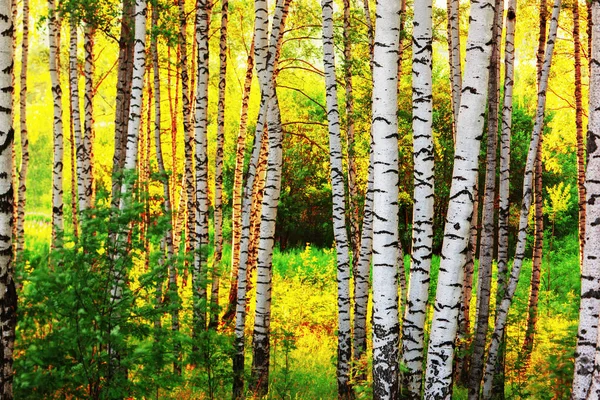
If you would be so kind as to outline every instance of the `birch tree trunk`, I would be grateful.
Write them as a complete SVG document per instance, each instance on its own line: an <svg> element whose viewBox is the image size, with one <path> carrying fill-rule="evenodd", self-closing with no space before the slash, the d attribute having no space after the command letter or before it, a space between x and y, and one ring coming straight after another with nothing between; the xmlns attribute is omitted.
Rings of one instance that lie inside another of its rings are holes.
<svg viewBox="0 0 600 400"><path fill-rule="evenodd" d="M499 100L500 92L500 56L503 22L503 0L496 0L495 5L492 52L489 71L487 139L486 170L482 221L483 229L480 242L477 294L477 321L473 343L473 352L470 365L469 384L469 399L476 400L479 396L480 386L483 370L487 333L489 325L490 304L495 228L495 207L497 152Z"/></svg>
<svg viewBox="0 0 600 400"><path fill-rule="evenodd" d="M600 250L599 246L600 226L597 222L600 217L600 203L598 199L600 191L600 149L598 145L600 138L600 1L594 0L591 4L591 19L593 23L591 30L590 79L589 104L589 118L587 144L588 161L586 175L586 218L584 252L581 276L581 296L579 314L578 341L575 355L574 376L571 399L578 400L588 399L588 393L591 386L595 367L594 359L597 357L598 327L600 308Z"/></svg>
<svg viewBox="0 0 600 400"><path fill-rule="evenodd" d="M489 399L491 395L494 370L499 348L503 335L508 313L517 285L521 267L523 262L526 241L529 209L532 201L533 181L533 169L545 113L545 104L548 81L558 26L558 18L561 4L561 0L555 0L553 9L545 55L543 68L538 91L538 100L535 123L533 128L532 137L528 153L523 186L523 198L520 216L516 252L507 288L501 303L497 310L495 326L490 345L484 375L484 384L483 395L484 399Z"/></svg>
<svg viewBox="0 0 600 400"><path fill-rule="evenodd" d="M28 59L29 49L29 0L23 0L22 8L22 42L19 101L20 117L19 123L21 139L21 162L19 172L17 213L16 226L16 252L18 261L22 260L25 241L24 240L24 224L26 204L26 181L29 162L29 150L27 120L27 92L28 88L27 83Z"/></svg>
<svg viewBox="0 0 600 400"><path fill-rule="evenodd" d="M211 327L216 328L218 321L218 309L219 305L218 301L220 276L220 267L223 249L223 208L222 204L223 200L223 149L225 137L225 105L227 62L227 32L228 12L229 4L228 0L222 0L219 52L220 66L219 72L217 128L217 144L215 160L214 221L214 239L215 247L213 257L211 303L210 311L211 313Z"/></svg>
<svg viewBox="0 0 600 400"><path fill-rule="evenodd" d="M95 94L94 81L95 60L94 59L94 46L95 28L86 24L84 35L84 51L85 55L84 70L85 87L84 104L84 110L85 114L84 121L84 135L82 143L83 147L83 164L82 168L88 180L84 180L84 193L86 200L86 208L93 206L95 194L94 179L94 153L93 149L94 135L93 99Z"/></svg>
<svg viewBox="0 0 600 400"><path fill-rule="evenodd" d="M460 310L464 270L468 248L473 208L473 191L477 177L479 151L484 120L483 116L488 92L488 70L492 48L492 33L494 21L495 3L491 0L471 3L469 35L467 41L467 53L461 100L461 107L457 123L457 138L452 183L445 228L440 269L428 350L425 383L425 399L450 399L452 389L452 369L454 353L454 345L457 329L458 314Z"/></svg>
<svg viewBox="0 0 600 400"><path fill-rule="evenodd" d="M0 136L4 139L0 147L0 212L0 331L1 343L0 347L2 364L0 376L0 398L9 400L13 400L13 352L15 340L17 297L14 279L14 268L12 263L14 255L12 240L12 228L14 205L13 184L12 184L14 131L12 125L13 103L13 76L14 54L13 44L14 30L12 8L13 6L9 0L1 0L0 5L0 61L0 114Z"/></svg>
<svg viewBox="0 0 600 400"><path fill-rule="evenodd" d="M378 399L397 399L399 395L399 347L398 286L397 249L399 245L398 224L398 150L397 105L397 81L399 30L399 1L379 0L377 4L373 62L373 72L372 117L374 176L373 219L373 398Z"/></svg>
<svg viewBox="0 0 600 400"><path fill-rule="evenodd" d="M460 103L462 80L460 42L459 0L447 0L447 10L448 20L447 27L448 49L450 70L451 86L451 96L453 116L453 121L452 125L454 142L456 142L456 126L458 118Z"/></svg>
<svg viewBox="0 0 600 400"><path fill-rule="evenodd" d="M497 305L500 304L506 285L508 269L508 249L509 211L510 205L509 201L510 171L510 149L512 130L512 121L514 76L515 50L514 42L515 38L517 5L516 0L510 0L508 4L508 9L506 22L505 53L505 72L504 95L502 114L502 129L500 141L500 162L498 228L498 261L497 284L498 292L501 296L497 301Z"/></svg>
<svg viewBox="0 0 600 400"><path fill-rule="evenodd" d="M49 21L49 52L50 74L54 105L53 135L54 139L53 146L53 180L52 203L52 247L60 247L62 240L62 233L64 228L63 209L63 173L64 141L62 117L62 91L60 83L59 70L60 30L60 24L55 9L55 0L48 0Z"/></svg>
<svg viewBox="0 0 600 400"><path fill-rule="evenodd" d="M132 34L133 23L134 1L124 1L123 6L121 28L119 43L119 51L116 96L115 119L115 134L114 139L115 147L113 159L113 163L112 200L115 207L119 207L119 194L121 190L122 175L125 159L128 120L131 97L134 52L133 32Z"/></svg>
<svg viewBox="0 0 600 400"><path fill-rule="evenodd" d="M574 93L576 109L576 121L577 159L577 166L578 176L577 180L578 190L579 222L578 220L579 242L580 264L583 265L583 260L585 237L586 213L585 169L586 162L585 157L583 125L583 110L582 87L581 64L581 45L580 32L579 9L579 1L574 1L572 6L573 20L574 54L574 61L575 83Z"/></svg>
<svg viewBox="0 0 600 400"><path fill-rule="evenodd" d="M433 240L434 186L434 148L432 126L432 102L433 98L432 85L432 0L426 0L415 3L414 13L412 74L413 114L414 202L413 212L412 255L409 283L409 292L402 330L402 363L409 371L403 373L403 386L409 390L406 398L415 399L421 398L424 333L429 287Z"/></svg>
<svg viewBox="0 0 600 400"><path fill-rule="evenodd" d="M197 59L197 77L195 123L195 155L196 173L195 235L194 264L192 278L194 326L194 338L199 338L200 333L206 329L206 295L208 246L209 241L208 230L208 156L207 152L208 104L208 87L209 71L208 61L209 49L208 45L209 17L210 4L208 0L197 0L196 29L196 40L198 48Z"/></svg>
<svg viewBox="0 0 600 400"><path fill-rule="evenodd" d="M281 22L285 20L289 2L284 0L277 3L272 25L270 45L267 40L267 32L268 18L265 0L255 0L256 29L255 44L257 73L261 88L261 96L265 99L269 140L269 154L267 164L264 193L262 208L257 263L256 311L253 335L253 354L252 377L254 384L254 390L259 397L266 395L268 391L268 385L270 358L270 327L272 272L272 255L275 238L275 226L281 186L282 154L282 133L280 112L274 78L274 65L277 61L277 50L280 34L283 29Z"/></svg>
<svg viewBox="0 0 600 400"><path fill-rule="evenodd" d="M234 174L234 181L232 193L232 221L233 225L232 234L232 258L231 281L228 309L223 317L226 322L234 316L235 306L237 297L238 277L238 273L240 262L240 257L242 226L243 183L244 179L243 173L244 167L245 148L247 131L249 99L253 76L254 62L254 41L253 41L248 55L247 62L247 67L244 81L240 121L240 127L237 138L236 147L236 160Z"/></svg>
<svg viewBox="0 0 600 400"><path fill-rule="evenodd" d="M337 99L337 89L335 65L334 30L333 25L333 0L322 0L324 70L325 74L327 113L329 130L330 176L332 189L333 217L333 226L336 249L338 293L338 336L337 359L337 383L339 399L351 399L353 393L349 380L350 376L351 346L350 291L350 262L348 240L346 229L345 202L345 191L339 114Z"/></svg>
<svg viewBox="0 0 600 400"><path fill-rule="evenodd" d="M77 202L78 208L80 212L90 207L86 195L85 188L89 179L89 170L84 169L85 149L83 143L83 137L81 121L78 78L79 78L77 50L78 48L78 41L77 22L74 17L71 17L70 24L69 70L70 101L71 113L71 121L75 143L76 166Z"/></svg>

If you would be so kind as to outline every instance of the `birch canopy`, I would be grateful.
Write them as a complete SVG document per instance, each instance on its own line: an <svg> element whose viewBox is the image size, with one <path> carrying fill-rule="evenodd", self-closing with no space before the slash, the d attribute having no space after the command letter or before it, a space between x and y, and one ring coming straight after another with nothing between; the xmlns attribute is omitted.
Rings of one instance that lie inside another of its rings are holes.
<svg viewBox="0 0 600 400"><path fill-rule="evenodd" d="M600 394L598 226L598 134L600 1L566 0L218 0L0 0L0 398L181 399L463 399L514 398L593 399Z"/></svg>

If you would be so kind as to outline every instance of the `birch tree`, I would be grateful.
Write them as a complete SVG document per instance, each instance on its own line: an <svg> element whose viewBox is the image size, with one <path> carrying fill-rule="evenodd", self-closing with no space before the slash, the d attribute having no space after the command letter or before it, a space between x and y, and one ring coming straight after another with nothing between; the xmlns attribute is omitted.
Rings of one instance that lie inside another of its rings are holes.
<svg viewBox="0 0 600 400"><path fill-rule="evenodd" d="M373 61L372 126L373 138L373 171L374 175L373 196L373 392L374 399L389 399L398 398L399 388L399 357L398 280L397 249L399 245L398 228L398 149L397 104L397 81L399 30L399 15L400 5L398 1L380 0L377 3Z"/></svg>
<svg viewBox="0 0 600 400"><path fill-rule="evenodd" d="M50 74L54 108L53 133L53 180L52 203L52 241L53 247L60 247L62 232L64 228L63 209L63 171L64 141L62 115L62 91L60 82L59 69L60 25L57 13L54 0L49 0L48 4L49 20L49 52Z"/></svg>
<svg viewBox="0 0 600 400"><path fill-rule="evenodd" d="M577 177L579 216L578 225L579 241L580 266L583 262L585 235L586 207L585 176L585 166L586 162L585 157L583 123L583 105L582 86L581 63L581 44L579 14L579 1L574 1L572 5L573 23L574 53L574 94L576 109L576 117L575 121L576 125L577 157L577 169L578 173Z"/></svg>
<svg viewBox="0 0 600 400"><path fill-rule="evenodd" d="M581 296L579 312L579 322L577 347L575 355L574 376L571 399L578 400L598 397L588 397L592 382L592 376L595 372L595 358L597 358L598 328L598 317L600 310L600 260L599 248L600 226L597 222L600 217L600 202L598 202L598 195L600 188L600 147L598 147L600 135L600 1L594 0L591 4L592 18L591 41L589 107L589 118L587 143L588 161L586 173L586 218L584 251L581 275Z"/></svg>
<svg viewBox="0 0 600 400"><path fill-rule="evenodd" d="M14 30L12 9L13 5L7 0L1 0L0 5L0 127L0 137L2 141L0 148L0 209L0 343L2 366L0 374L0 397L9 400L13 400L13 352L15 341L17 295L14 279L12 231L14 201L12 180L14 131L12 126L13 102L13 76L14 54L13 44Z"/></svg>
<svg viewBox="0 0 600 400"><path fill-rule="evenodd" d="M442 258L438 280L431 332L435 333L430 336L428 349L425 382L425 399L450 399L452 384L452 369L454 353L454 342L457 330L457 319L460 308L463 279L473 208L473 190L477 176L479 151L484 120L483 116L488 92L488 70L492 47L492 31L494 20L495 2L488 0L471 4L469 31L466 48L467 52L464 77L460 102L461 106L457 124L457 135L453 174L442 249Z"/></svg>
<svg viewBox="0 0 600 400"><path fill-rule="evenodd" d="M447 0L447 17L448 21L447 26L448 50L449 57L451 88L451 100L453 115L453 121L452 125L453 131L453 138L456 142L456 126L458 119L461 91L462 80L460 42L460 31L459 27L460 23L459 14L459 0Z"/></svg>
<svg viewBox="0 0 600 400"><path fill-rule="evenodd" d="M404 385L408 390L410 398L417 399L421 397L423 353L426 312L429 290L429 278L433 248L434 178L434 148L432 126L433 99L432 84L432 0L428 0L415 3L414 15L412 72L413 76L413 149L414 171L414 194L412 246L412 254L407 305L402 330L402 362L409 370L403 374Z"/></svg>
<svg viewBox="0 0 600 400"><path fill-rule="evenodd" d="M338 336L337 359L337 375L338 399L352 399L352 389L349 382L350 374L351 348L350 290L350 262L348 240L346 229L344 176L342 160L342 152L339 115L337 99L337 89L335 65L334 33L333 24L333 0L322 0L323 31L323 45L327 111L329 134L330 166L330 176L332 188L333 218L333 225L336 248L338 295Z"/></svg>
<svg viewBox="0 0 600 400"><path fill-rule="evenodd" d="M538 92L538 98L535 123L533 128L532 137L528 153L523 184L523 198L520 215L516 251L510 276L506 290L497 311L495 326L488 352L484 375L483 399L489 399L492 391L493 376L498 355L498 351L504 332L508 313L517 285L520 272L524 257L527 233L528 215L532 200L533 184L533 169L545 114L546 92L558 26L558 18L561 4L561 0L555 0L553 8L544 61Z"/></svg>
<svg viewBox="0 0 600 400"><path fill-rule="evenodd" d="M213 257L212 284L211 299L211 326L216 327L218 319L218 304L220 273L219 269L221 261L223 249L223 197L222 193L223 189L223 149L225 137L225 101L226 85L227 63L227 34L228 12L229 4L228 0L222 0L219 51L220 66L219 71L217 127L217 144L215 160L214 218L214 239L215 247Z"/></svg>
<svg viewBox="0 0 600 400"><path fill-rule="evenodd" d="M495 9L494 25L492 37L493 43L489 70L490 72L488 98L487 144L485 186L483 200L483 212L482 219L483 229L480 242L477 294L477 321L473 343L473 352L471 360L469 382L469 399L478 399L480 384L482 376L487 333L489 325L490 303L495 230L495 210L497 151L499 98L500 92L500 54L502 33L503 11L503 0L495 0Z"/></svg>
<svg viewBox="0 0 600 400"><path fill-rule="evenodd" d="M120 36L119 41L118 71L117 76L115 115L115 132L114 141L115 147L113 159L113 170L112 193L113 205L119 206L119 194L121 190L122 175L125 159L127 132L132 85L134 44L132 38L134 3L133 1L124 1L123 4Z"/></svg>
<svg viewBox="0 0 600 400"><path fill-rule="evenodd" d="M268 15L265 0L255 0L255 37L256 67L261 89L261 97L265 99L267 115L269 149L262 207L257 262L256 308L253 336L253 353L252 378L255 385L255 391L258 396L265 396L268 390L268 383L270 359L270 325L271 303L272 273L272 255L275 238L275 226L281 186L282 156L282 136L281 119L278 99L273 78L280 32L282 28L280 22L284 20L287 13L288 1L278 1L272 25L270 41L267 40Z"/></svg>
<svg viewBox="0 0 600 400"><path fill-rule="evenodd" d="M82 142L83 150L82 168L84 172L84 192L87 208L91 207L94 201L94 159L93 155L94 129L94 120L93 101L95 93L94 82L94 73L95 67L94 52L95 28L90 24L86 24L84 31L84 51L85 55L84 68L85 91L84 100L84 134Z"/></svg>
<svg viewBox="0 0 600 400"><path fill-rule="evenodd" d="M197 0L196 29L196 42L198 47L197 60L197 76L195 122L195 165L196 169L195 182L196 186L195 201L195 236L194 263L192 277L194 320L194 335L197 339L201 332L206 329L206 299L207 256L209 239L208 230L208 153L207 147L208 109L208 80L209 76L208 55L209 50L208 43L209 15L210 5L208 0Z"/></svg>
<svg viewBox="0 0 600 400"><path fill-rule="evenodd" d="M18 193L16 228L16 253L20 260L24 248L24 224L26 204L26 181L29 162L29 149L27 119L27 93L28 91L27 80L29 45L29 0L23 0L22 7L22 31L20 85L19 100L19 105L20 115L19 124L21 139L21 161L19 170Z"/></svg>

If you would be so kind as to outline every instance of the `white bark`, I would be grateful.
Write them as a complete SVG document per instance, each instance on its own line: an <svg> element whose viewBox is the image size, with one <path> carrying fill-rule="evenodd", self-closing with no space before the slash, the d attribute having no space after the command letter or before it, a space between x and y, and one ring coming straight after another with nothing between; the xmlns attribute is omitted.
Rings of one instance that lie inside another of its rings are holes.
<svg viewBox="0 0 600 400"><path fill-rule="evenodd" d="M419 399L421 395L424 331L427 302L429 294L429 278L431 263L433 238L434 190L434 148L432 128L432 13L432 0L425 0L415 3L413 37L413 73L413 147L414 169L414 192L412 252L408 300L403 325L403 342L402 361L409 371L404 373L404 385L408 390L410 398Z"/></svg>
<svg viewBox="0 0 600 400"><path fill-rule="evenodd" d="M28 128L27 127L27 78L28 64L29 44L29 0L23 0L23 7L22 16L23 20L22 27L22 44L21 61L19 106L20 104L20 119L19 124L21 139L21 161L19 173L17 214L16 227L16 253L19 260L24 249L24 223L26 203L26 180L29 162Z"/></svg>
<svg viewBox="0 0 600 400"><path fill-rule="evenodd" d="M397 102L398 47L400 22L399 17L400 3L394 0L379 0L377 3L373 61L373 70L372 119L374 175L373 198L373 384L374 399L393 399L399 396L399 330L397 248L399 244L398 219L398 147Z"/></svg>
<svg viewBox="0 0 600 400"><path fill-rule="evenodd" d="M337 89L335 65L334 33L333 24L333 0L322 0L323 26L323 44L327 110L329 133L330 167L330 176L332 188L333 218L333 227L336 246L338 297L338 324L337 375L338 397L348 399L351 395L351 388L349 382L351 354L350 286L350 262L345 213L345 189L339 114L337 98Z"/></svg>
<svg viewBox="0 0 600 400"><path fill-rule="evenodd" d="M277 61L278 43L289 4L286 0L278 1L273 19L270 43L268 42L266 29L268 18L265 0L255 0L256 25L255 48L257 73L261 88L261 96L266 102L269 148L262 208L257 261L256 310L253 337L253 359L252 374L256 384L256 388L258 396L264 396L268 389L270 325L271 302L272 256L275 239L275 226L281 186L282 156L282 132L280 110L274 80L274 67Z"/></svg>
<svg viewBox="0 0 600 400"><path fill-rule="evenodd" d="M94 129L93 104L93 100L95 92L94 85L94 43L95 29L88 25L85 27L84 42L85 59L84 68L85 87L84 104L84 134L82 142L83 150L82 168L84 175L84 189L85 203L86 208L91 207L94 201L93 154Z"/></svg>
<svg viewBox="0 0 600 400"><path fill-rule="evenodd" d="M195 141L196 186L195 235L194 264L192 278L192 285L194 296L194 332L196 336L202 331L206 329L206 288L207 264L206 266L209 239L208 234L208 156L207 152L208 104L208 83L209 75L208 56L209 4L208 0L197 0L196 29L196 42L198 47L197 60L197 71Z"/></svg>
<svg viewBox="0 0 600 400"><path fill-rule="evenodd" d="M447 0L447 16L448 20L447 29L449 60L451 83L451 94L453 117L453 138L456 142L456 128L460 107L460 103L462 80L461 63L460 40L459 0Z"/></svg>
<svg viewBox="0 0 600 400"><path fill-rule="evenodd" d="M595 381L597 377L595 370L598 364L597 342L600 337L598 327L600 308L600 227L598 223L600 216L600 204L599 200L600 186L600 65L600 1L592 1L592 49L590 67L589 114L587 146L588 161L586 173L586 217L584 251L581 275L581 296L579 318L578 340L575 358L574 377L572 391L572 399L577 400L589 399L588 394L592 381L592 375ZM591 393L598 399L598 392Z"/></svg>
<svg viewBox="0 0 600 400"><path fill-rule="evenodd" d="M487 399L491 397L493 378L499 348L504 331L509 309L516 289L524 257L527 233L528 218L532 200L533 184L533 172L536 155L544 120L545 112L546 94L555 41L558 27L558 18L561 4L561 0L555 0L553 9L545 55L544 63L538 91L538 99L535 122L528 154L523 185L523 194L516 251L507 289L497 311L495 326L488 352L484 375L483 399Z"/></svg>
<svg viewBox="0 0 600 400"><path fill-rule="evenodd" d="M457 135L452 184L445 228L441 262L428 350L425 384L425 399L450 399L452 384L452 369L454 354L454 346L457 330L458 314L461 307L461 296L466 255L468 251L473 205L473 194L478 168L478 158L484 121L484 114L488 89L489 67L494 9L494 0L471 2L469 34L466 49L467 53L461 100L461 106L457 124Z"/></svg>
<svg viewBox="0 0 600 400"><path fill-rule="evenodd" d="M14 31L12 5L9 0L0 0L0 70L0 234L0 319L1 351L0 358L2 365L0 372L0 398L9 400L13 399L13 353L15 337L17 298L14 279L12 229L14 199L12 181L13 161L12 157L14 137L14 131L12 125L13 103L13 76L14 54L13 43Z"/></svg>
<svg viewBox="0 0 600 400"><path fill-rule="evenodd" d="M54 105L53 134L53 180L52 203L52 242L53 246L60 246L62 232L64 228L63 209L63 169L64 147L63 125L62 118L62 91L60 83L58 59L59 55L60 37L60 24L57 16L55 12L55 0L48 0L49 21L49 52L50 74Z"/></svg>

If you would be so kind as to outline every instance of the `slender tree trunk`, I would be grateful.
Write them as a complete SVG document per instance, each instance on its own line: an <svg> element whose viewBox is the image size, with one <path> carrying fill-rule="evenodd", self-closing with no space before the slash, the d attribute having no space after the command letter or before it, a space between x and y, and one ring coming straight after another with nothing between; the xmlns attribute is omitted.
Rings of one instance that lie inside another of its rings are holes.
<svg viewBox="0 0 600 400"><path fill-rule="evenodd" d="M467 53L461 100L461 108L457 123L457 138L451 190L446 221L442 253L431 332L439 332L439 334L431 335L429 341L425 382L425 399L450 399L452 390L452 371L454 352L454 342L456 337L464 274L464 267L468 250L473 209L473 191L478 174L478 157L484 120L483 116L488 92L488 70L492 48L492 37L494 21L495 2L490 0L471 3L469 35L467 41Z"/></svg>
<svg viewBox="0 0 600 400"><path fill-rule="evenodd" d="M147 9L145 0L136 0L134 12L135 33L134 37L135 41L134 49L133 72L131 85L132 89L127 129L127 136L124 169L125 173L134 173L136 169L138 156L138 141L141 128L141 119L145 69L146 63L146 19ZM116 309L122 298L126 279L127 271L123 263L117 261L112 271L112 286L110 294L111 306ZM110 364L108 381L112 381L117 374L122 374L124 370L120 363L121 353L120 349L114 347L109 343ZM131 194L131 183L124 179L121 184L119 207L121 211L125 210L131 200L127 197ZM120 318L118 309L112 311L110 331L118 326ZM126 235L121 234L116 237L117 242L124 243Z"/></svg>
<svg viewBox="0 0 600 400"><path fill-rule="evenodd" d="M404 318L402 337L402 362L408 371L403 373L403 386L409 390L406 398L420 399L422 386L422 370L426 311L428 299L433 240L434 182L434 148L432 126L432 102L433 98L432 85L432 0L415 2L413 37L413 58L412 62L413 84L413 148L414 170L414 196L412 246L412 256L409 282L409 295Z"/></svg>
<svg viewBox="0 0 600 400"><path fill-rule="evenodd" d="M157 37L153 35L151 42L151 52L153 68L153 78L155 107L154 124L154 134L157 163L163 186L163 212L168 215L172 212L172 203L170 191L169 177L165 168L161 138L161 96ZM174 258L173 235L173 231L169 225L165 231L165 235L163 241L163 255L165 246L169 271L169 278L168 293L171 310L171 330L176 334L179 330L179 306L177 282L177 272ZM173 367L175 372L181 374L181 366L179 362L180 356L180 345L176 342L174 348L174 362ZM158 23L159 14L155 6L152 13L152 21L155 27Z"/></svg>
<svg viewBox="0 0 600 400"><path fill-rule="evenodd" d="M69 77L70 95L71 117L71 124L75 141L76 168L77 202L78 208L80 212L90 207L89 198L86 194L86 186L89 186L88 182L90 181L89 170L84 168L85 163L85 159L88 155L85 152L83 132L82 131L79 95L79 82L78 59L77 55L78 43L77 22L73 16L70 21L70 37L69 60Z"/></svg>
<svg viewBox="0 0 600 400"><path fill-rule="evenodd" d="M584 245L585 239L586 211L585 174L585 155L583 125L583 106L581 66L581 45L580 32L579 9L579 1L574 1L572 6L573 20L574 54L575 86L574 93L576 109L576 121L577 159L577 165L578 177L577 181L578 191L579 221L578 225L579 233L579 243L580 265L583 264Z"/></svg>
<svg viewBox="0 0 600 400"><path fill-rule="evenodd" d="M540 280L542 265L543 235L543 211L542 188L542 144L543 136L540 136L536 157L534 175L534 224L535 222L531 281L528 309L527 325L524 342L520 356L527 365L533 348L536 323L537 323Z"/></svg>
<svg viewBox="0 0 600 400"><path fill-rule="evenodd" d="M117 77L115 119L115 128L113 165L112 200L115 207L119 207L119 194L121 190L122 174L125 161L126 141L128 133L127 129L131 97L134 52L133 27L134 0L123 0L123 6L121 28L119 43L118 74Z"/></svg>
<svg viewBox="0 0 600 400"><path fill-rule="evenodd" d="M220 62L217 125L217 144L215 162L215 180L214 203L214 241L215 247L213 257L211 301L210 314L210 326L216 329L218 322L219 303L218 303L221 262L223 247L223 205L222 207L223 198L222 194L223 188L223 150L225 135L225 104L227 61L227 32L228 12L229 4L228 0L222 0L219 54Z"/></svg>
<svg viewBox="0 0 600 400"><path fill-rule="evenodd" d="M352 50L350 13L351 9L350 0L343 0L343 25L344 33L343 37L344 53L344 61L343 65L345 89L346 132L347 150L347 167L348 203L348 219L350 231L350 241L352 249L352 267L353 275L356 277L358 263L360 255L360 222L358 198L358 190L356 182L357 169L355 155L355 119L352 71Z"/></svg>
<svg viewBox="0 0 600 400"><path fill-rule="evenodd" d="M14 131L12 126L13 102L13 77L14 54L13 43L14 31L12 5L10 1L4 0L0 2L0 58L0 87L4 90L0 90L0 130L3 142L0 148L0 201L1 207L0 212L2 216L0 226L0 335L1 339L0 346L2 365L0 376L0 398L9 400L13 400L13 352L15 339L17 296L14 279L12 232L12 225L14 206L13 184L12 180L13 160Z"/></svg>
<svg viewBox="0 0 600 400"><path fill-rule="evenodd" d="M29 43L29 0L23 0L22 21L22 45L21 60L19 105L20 109L20 118L19 122L21 139L21 162L19 171L18 192L17 217L16 222L16 248L17 262L21 262L25 243L24 238L24 224L26 204L26 181L29 162L29 150L27 120L27 77L28 65Z"/></svg>
<svg viewBox="0 0 600 400"><path fill-rule="evenodd" d="M333 226L336 249L338 294L338 336L337 359L337 383L339 399L351 399L353 393L349 380L350 376L351 346L350 291L350 263L345 211L345 189L342 156L340 125L337 97L337 89L335 65L334 33L333 22L333 0L322 0L323 31L323 44L328 124L329 128L330 174L332 188L333 218Z"/></svg>
<svg viewBox="0 0 600 400"><path fill-rule="evenodd" d="M192 278L192 287L194 295L193 305L194 313L194 336L197 340L206 327L206 296L208 245L209 241L208 230L208 157L207 151L208 105L208 87L209 71L208 60L209 48L208 44L209 18L210 5L208 0L197 0L196 31L196 41L198 46L197 63L197 75L195 133L196 193L195 200L195 235L194 264Z"/></svg>
<svg viewBox="0 0 600 400"><path fill-rule="evenodd" d="M398 172L397 83L398 53L388 49L398 49L400 2L383 0L378 2L374 47L373 69L372 120L374 166L373 229L373 399L397 399L399 395L399 334L397 249L399 245L398 222Z"/></svg>
<svg viewBox="0 0 600 400"><path fill-rule="evenodd" d="M506 323L508 313L516 288L524 256L526 240L529 209L532 201L533 183L533 172L535 160L545 113L545 107L546 93L558 25L558 17L560 9L561 1L555 0L545 55L542 75L540 80L536 118L526 164L523 188L524 195L521 210L516 252L506 292L497 311L495 327L493 332L484 374L484 386L483 395L484 399L489 399L491 395L492 383L498 352Z"/></svg>
<svg viewBox="0 0 600 400"><path fill-rule="evenodd" d="M506 290L508 269L508 221L509 217L510 149L512 122L512 99L514 80L515 49L514 44L516 21L516 13L517 5L516 0L509 0L508 7L506 25L505 52L505 73L504 96L503 102L500 147L500 162L498 228L498 255L497 278L496 309L497 311ZM504 361L505 342L503 337L499 348L499 354L495 372L493 390L495 398L504 398L504 370L505 366Z"/></svg>
<svg viewBox="0 0 600 400"><path fill-rule="evenodd" d="M240 123L236 145L236 158L234 174L234 181L232 193L232 221L233 225L232 234L232 258L231 281L228 309L223 317L223 321L228 321L233 318L235 309L238 281L238 273L240 261L240 250L242 225L243 174L248 116L248 110L254 65L254 43L253 41L248 55L246 72L243 89Z"/></svg>
<svg viewBox="0 0 600 400"><path fill-rule="evenodd" d="M600 217L600 203L597 196L600 191L600 149L598 145L600 138L600 2L596 0L591 2L591 35L589 109L589 118L587 142L587 151L588 159L586 175L586 218L584 252L581 276L581 295L579 317L578 340L575 355L574 376L571 399L580 400L599 397L588 397L588 393L592 384L592 378L598 363L594 361L597 356L598 328L598 316L600 312L600 273L600 225L596 222Z"/></svg>
<svg viewBox="0 0 600 400"><path fill-rule="evenodd" d="M235 331L235 353L233 359L233 400L244 398L244 373L245 337L244 333L245 329L246 307L247 300L246 295L249 284L248 273L250 251L251 231L252 226L251 221L251 211L253 199L254 187L258 185L254 182L261 179L257 176L258 172L258 165L263 142L264 130L264 119L261 113L265 112L262 104L256 128L253 151L243 194L242 205L242 230L240 240L240 260L238 270L238 276Z"/></svg>
<svg viewBox="0 0 600 400"><path fill-rule="evenodd" d="M372 74L374 66L373 64L374 48L374 36L375 28L372 19L370 9L369 0L362 0L363 4L366 25L367 27L367 34L369 43L370 55L370 68Z"/></svg>
<svg viewBox="0 0 600 400"><path fill-rule="evenodd" d="M54 135L53 152L53 180L52 203L52 247L61 247L62 238L62 233L64 228L63 209L63 173L64 141L62 117L62 91L60 83L59 70L60 28L60 23L57 15L55 11L55 0L48 0L49 20L49 52L50 74L54 104L54 112L53 131Z"/></svg>
<svg viewBox="0 0 600 400"><path fill-rule="evenodd" d="M534 207L534 235L531 284L526 332L521 354L526 364L533 348L533 343L535 332L539 294L540 276L542 264L543 236L543 211L542 188L542 153L543 125L542 127L536 155L534 170L534 191L533 195ZM546 43L547 9L546 0L540 1L540 17L539 36L537 56L537 65L538 87L541 77L544 58L544 50Z"/></svg>
<svg viewBox="0 0 600 400"><path fill-rule="evenodd" d="M94 71L95 67L94 52L94 46L95 28L86 24L84 35L84 50L85 54L84 71L85 86L84 105L84 135L82 143L83 147L83 151L82 168L87 179L84 182L84 193L86 200L87 209L93 205L95 196L94 177L94 153L93 149L94 137L94 127L93 100L95 95L94 80Z"/></svg>
<svg viewBox="0 0 600 400"><path fill-rule="evenodd" d="M473 343L473 352L470 365L469 382L469 400L478 400L483 370L487 333L489 326L490 302L495 230L495 210L497 151L498 130L499 122L500 55L502 34L503 16L503 0L496 0L494 22L492 51L489 72L487 140L486 170L482 220L483 229L480 240L477 297L477 321Z"/></svg>
<svg viewBox="0 0 600 400"><path fill-rule="evenodd" d="M285 20L289 4L286 0L278 1L273 20L270 44L267 40L267 32L268 18L265 0L255 0L256 25L255 36L255 45L257 73L261 88L261 96L265 101L266 106L269 141L269 154L267 164L260 230L257 261L256 311L253 335L253 354L252 377L254 384L254 390L259 397L266 395L268 391L268 385L270 358L270 328L272 273L272 255L275 238L275 225L281 186L282 152L282 134L280 110L273 76L278 53L277 48L280 40L279 36L283 29L281 22Z"/></svg>
<svg viewBox="0 0 600 400"><path fill-rule="evenodd" d="M452 109L453 113L452 131L454 142L456 142L456 126L458 119L461 93L462 79L461 64L459 14L459 0L447 0L447 11L448 19L447 28L448 48L450 69Z"/></svg>

